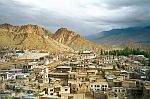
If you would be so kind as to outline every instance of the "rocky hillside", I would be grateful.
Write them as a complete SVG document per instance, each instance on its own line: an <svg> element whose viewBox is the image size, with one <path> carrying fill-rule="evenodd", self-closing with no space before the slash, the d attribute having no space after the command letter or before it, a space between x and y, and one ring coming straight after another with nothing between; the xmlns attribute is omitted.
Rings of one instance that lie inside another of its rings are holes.
<svg viewBox="0 0 150 99"><path fill-rule="evenodd" d="M76 33L67 29L68 28L62 28L58 29L54 35L51 37L54 39L60 43L61 43L70 47L74 49L75 50L90 50L88 49L94 50L98 50L102 48L100 45L97 45L87 40L83 37Z"/></svg>
<svg viewBox="0 0 150 99"><path fill-rule="evenodd" d="M35 34L43 36L46 35L50 34L52 33L42 27L38 26L39 25L34 25L30 24L21 26L14 26L10 24L4 23L6 24L1 24L0 27L0 29L3 29L8 31L9 32L14 32L16 34L21 34L28 33L29 35L32 34L30 35L34 34L35 36Z"/></svg>
<svg viewBox="0 0 150 99"><path fill-rule="evenodd" d="M45 50L49 50L55 52L63 51L67 51L71 50L70 48L58 42L51 38L52 33L45 29L36 25L31 25L31 24L20 26L15 26L8 24L1 24L0 27L0 46L6 46L10 47L25 48L34 49Z"/></svg>

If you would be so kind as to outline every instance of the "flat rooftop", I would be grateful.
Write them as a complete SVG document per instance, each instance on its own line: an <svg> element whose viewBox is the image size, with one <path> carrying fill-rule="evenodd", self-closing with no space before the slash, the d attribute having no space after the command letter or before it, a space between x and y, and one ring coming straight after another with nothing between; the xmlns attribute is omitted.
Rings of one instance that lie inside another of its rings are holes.
<svg viewBox="0 0 150 99"><path fill-rule="evenodd" d="M26 60L39 59L42 57L48 56L50 54L48 53L27 53L23 54L23 55L18 57L19 60L25 60L26 58Z"/></svg>

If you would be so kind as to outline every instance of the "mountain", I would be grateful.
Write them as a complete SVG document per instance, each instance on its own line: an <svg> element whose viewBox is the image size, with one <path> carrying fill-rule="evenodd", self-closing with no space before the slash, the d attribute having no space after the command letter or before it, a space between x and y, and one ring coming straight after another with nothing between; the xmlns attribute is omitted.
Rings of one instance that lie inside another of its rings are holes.
<svg viewBox="0 0 150 99"><path fill-rule="evenodd" d="M150 43L150 26L146 26L148 27L133 27L121 29L113 29L109 31L105 31L98 33L94 35L87 36L88 39L93 41L97 43L106 43L115 44L126 41L140 42L145 43Z"/></svg>
<svg viewBox="0 0 150 99"><path fill-rule="evenodd" d="M109 31L104 31L93 35L87 36L87 40L88 39L96 43L113 45L117 45L121 47L125 47L126 45L126 47L141 48L146 49L144 48L149 49L150 47L149 48L150 44L150 26L146 26L148 27L133 27L121 29L113 29Z"/></svg>
<svg viewBox="0 0 150 99"><path fill-rule="evenodd" d="M74 49L75 50L90 50L88 49L94 50L98 50L102 48L102 46L98 45L97 45L93 43L88 40L87 40L83 37L76 33L67 29L68 28L62 28L58 29L52 37L54 39L60 43L61 43L70 47Z"/></svg>
<svg viewBox="0 0 150 99"><path fill-rule="evenodd" d="M96 44L93 43L76 33L67 29L68 28L61 28L57 30L54 34L50 32L44 28L37 25L27 24L29 25L16 26L9 24L5 23L0 25L0 47L3 46L18 48L23 48L43 50L48 50L54 52L71 51L72 49L77 50L95 50L97 51L103 48L105 48L100 45Z"/></svg>
<svg viewBox="0 0 150 99"><path fill-rule="evenodd" d="M143 50L145 50L149 52L150 52L150 45L147 43L137 42L129 41L125 41L117 45L118 47L123 48L127 48L127 47L136 49L139 48Z"/></svg>
<svg viewBox="0 0 150 99"><path fill-rule="evenodd" d="M42 27L41 27L37 25L31 25L31 24L19 26L15 26L5 23L6 24L1 24L0 27L0 46L5 46L19 48L37 49L40 50L49 50L53 52L66 51L68 51L72 49L60 43L51 38L52 33Z"/></svg>

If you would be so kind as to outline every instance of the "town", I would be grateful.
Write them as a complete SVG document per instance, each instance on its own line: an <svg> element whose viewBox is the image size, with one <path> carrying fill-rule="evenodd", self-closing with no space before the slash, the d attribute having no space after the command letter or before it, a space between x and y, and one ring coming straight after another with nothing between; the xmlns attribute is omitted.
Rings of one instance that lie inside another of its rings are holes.
<svg viewBox="0 0 150 99"><path fill-rule="evenodd" d="M149 57L147 57L143 54L138 54L123 55L113 54L113 51L108 52L104 51L99 52L95 52L91 50L86 50L69 52L55 53L28 49L24 49L10 48L5 47L0 50L0 98L3 99L150 99L150 74Z"/></svg>

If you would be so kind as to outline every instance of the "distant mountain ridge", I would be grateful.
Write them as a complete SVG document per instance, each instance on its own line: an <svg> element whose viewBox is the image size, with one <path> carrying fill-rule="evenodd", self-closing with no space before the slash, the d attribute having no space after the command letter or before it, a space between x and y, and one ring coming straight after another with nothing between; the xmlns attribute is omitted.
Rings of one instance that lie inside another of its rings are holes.
<svg viewBox="0 0 150 99"><path fill-rule="evenodd" d="M130 47L131 48L138 48L146 50L150 50L150 26L145 26L147 27L132 27L120 29L113 29L109 31L104 31L96 34L90 35L86 37L87 39L99 44L103 44L111 46L114 45L120 48Z"/></svg>
<svg viewBox="0 0 150 99"><path fill-rule="evenodd" d="M94 42L99 43L103 43L116 44L126 41L141 42L145 43L149 43L150 41L150 26L146 26L148 27L133 27L121 29L113 29L109 31L105 31L98 33L94 35L87 36L88 39Z"/></svg>

